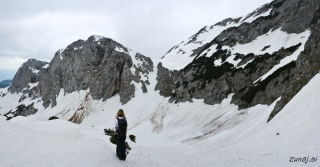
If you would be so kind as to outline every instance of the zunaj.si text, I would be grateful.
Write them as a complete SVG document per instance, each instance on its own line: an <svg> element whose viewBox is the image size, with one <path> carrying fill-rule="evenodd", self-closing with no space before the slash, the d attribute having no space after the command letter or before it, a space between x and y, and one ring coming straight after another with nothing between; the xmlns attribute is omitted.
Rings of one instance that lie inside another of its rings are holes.
<svg viewBox="0 0 320 167"><path fill-rule="evenodd" d="M317 162L318 156L316 157L312 157L308 156L306 157L290 157L289 163L290 162L302 162L306 164L309 162L311 163L316 162Z"/></svg>

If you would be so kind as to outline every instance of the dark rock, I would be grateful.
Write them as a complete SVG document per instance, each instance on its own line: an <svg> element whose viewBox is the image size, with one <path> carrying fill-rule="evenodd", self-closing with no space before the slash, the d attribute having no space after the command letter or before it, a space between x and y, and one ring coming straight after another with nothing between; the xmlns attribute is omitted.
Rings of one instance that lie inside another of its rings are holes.
<svg viewBox="0 0 320 167"><path fill-rule="evenodd" d="M48 120L52 120L59 119L59 118L55 116L51 116Z"/></svg>
<svg viewBox="0 0 320 167"><path fill-rule="evenodd" d="M27 106L26 106L23 104L20 105L16 107L16 109L14 113L15 116L19 115L22 116L26 116L34 114L39 110L35 108L34 107L34 103L31 104Z"/></svg>
<svg viewBox="0 0 320 167"><path fill-rule="evenodd" d="M177 72L178 71L174 71L172 72L162 66L162 63L159 63L157 67L158 71L157 72L157 76L156 80L158 81L156 87L155 85L155 90L160 90L160 95L165 96L163 97L168 97L174 94L173 90L175 89L175 83Z"/></svg>

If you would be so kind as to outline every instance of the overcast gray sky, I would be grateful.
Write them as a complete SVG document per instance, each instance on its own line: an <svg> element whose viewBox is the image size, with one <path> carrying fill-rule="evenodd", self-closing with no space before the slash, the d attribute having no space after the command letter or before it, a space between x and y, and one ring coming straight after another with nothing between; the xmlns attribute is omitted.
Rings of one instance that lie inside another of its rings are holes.
<svg viewBox="0 0 320 167"><path fill-rule="evenodd" d="M55 52L60 49L79 39L86 39L92 35L99 35L111 38L125 46L152 58L161 58L170 48L193 35L203 27L207 25L212 25L229 17L238 17L246 15L262 5L271 2L271 0L163 0L111 0L56 0L52 1L40 0L0 0L0 81L6 79L11 79L22 63L31 58L47 61L49 62L53 57Z"/></svg>

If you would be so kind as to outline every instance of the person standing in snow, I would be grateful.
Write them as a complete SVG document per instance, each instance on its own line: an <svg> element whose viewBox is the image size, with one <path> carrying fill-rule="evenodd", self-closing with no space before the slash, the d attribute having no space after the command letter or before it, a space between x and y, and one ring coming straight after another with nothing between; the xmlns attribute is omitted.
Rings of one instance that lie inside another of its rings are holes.
<svg viewBox="0 0 320 167"><path fill-rule="evenodd" d="M116 129L115 133L117 140L116 154L120 160L125 160L126 158L126 153L125 142L126 138L127 124L127 120L125 116L124 111L121 109L119 109L116 115L115 124L115 129Z"/></svg>

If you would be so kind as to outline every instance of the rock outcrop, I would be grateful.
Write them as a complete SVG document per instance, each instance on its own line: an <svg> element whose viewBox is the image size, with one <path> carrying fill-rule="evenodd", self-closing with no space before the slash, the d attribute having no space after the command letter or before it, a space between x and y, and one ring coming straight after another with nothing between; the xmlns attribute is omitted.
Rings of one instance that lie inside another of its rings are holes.
<svg viewBox="0 0 320 167"><path fill-rule="evenodd" d="M28 116L29 115L35 114L38 110L39 109L34 108L34 103L31 104L27 106L26 106L23 104L22 104L17 107L14 115Z"/></svg>
<svg viewBox="0 0 320 167"><path fill-rule="evenodd" d="M20 105L16 107L14 111L11 110L7 113L3 115L8 119L6 120L9 120L14 117L19 116L27 116L35 114L38 110L39 109L34 108L34 103L31 104L27 106L26 106L23 104Z"/></svg>

